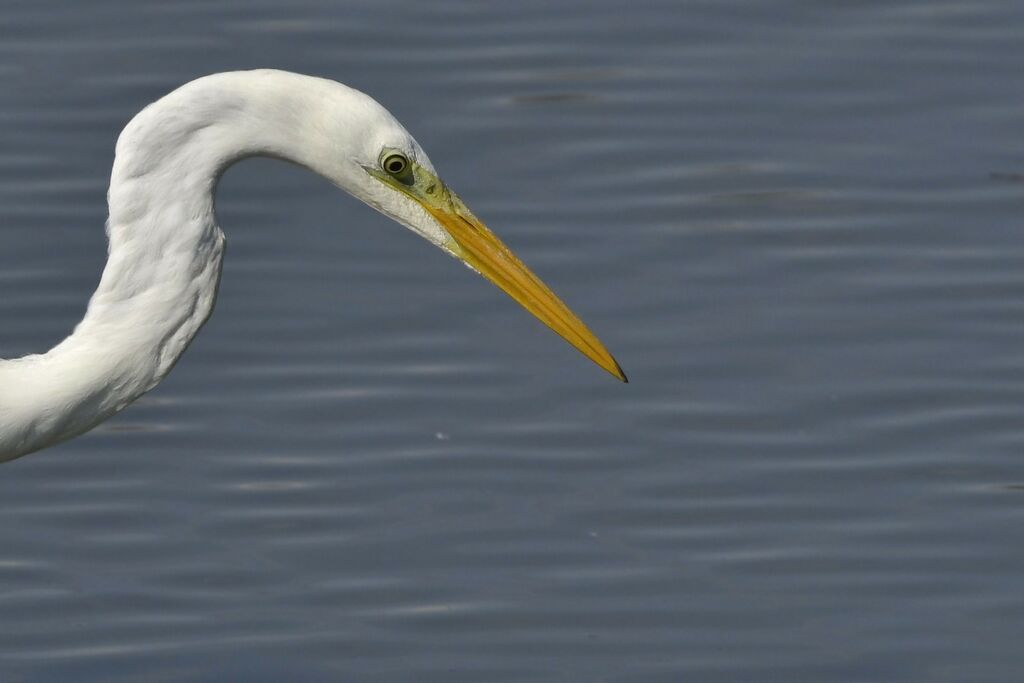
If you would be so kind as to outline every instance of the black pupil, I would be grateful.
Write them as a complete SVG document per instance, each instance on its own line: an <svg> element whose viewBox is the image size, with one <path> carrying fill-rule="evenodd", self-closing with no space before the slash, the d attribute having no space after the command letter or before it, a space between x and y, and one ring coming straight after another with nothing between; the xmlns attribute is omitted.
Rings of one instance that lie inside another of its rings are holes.
<svg viewBox="0 0 1024 683"><path fill-rule="evenodd" d="M387 161L387 170L392 173L398 173L402 171L405 166L405 162L400 158L395 157Z"/></svg>

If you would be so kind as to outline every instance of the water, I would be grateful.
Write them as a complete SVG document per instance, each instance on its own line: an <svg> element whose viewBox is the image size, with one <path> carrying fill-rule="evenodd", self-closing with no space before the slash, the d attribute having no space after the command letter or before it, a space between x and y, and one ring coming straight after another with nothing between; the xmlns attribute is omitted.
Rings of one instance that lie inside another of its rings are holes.
<svg viewBox="0 0 1024 683"><path fill-rule="evenodd" d="M248 161L228 172L218 202L230 247L217 312L161 388L89 436L3 466L0 475L0 678L4 681L627 681L1002 682L1019 677L1024 609L1024 429L1020 418L1024 397L1024 70L1024 6L1017 2L609 2L543 3L119 2L6 3L0 10L0 285L0 352L8 357L49 348L74 326L104 264L105 184L117 132L138 108L188 79L217 70L269 66L332 77L373 93L413 131L454 189L601 335L632 378L622 386L589 364L486 283L319 179L273 161Z"/></svg>

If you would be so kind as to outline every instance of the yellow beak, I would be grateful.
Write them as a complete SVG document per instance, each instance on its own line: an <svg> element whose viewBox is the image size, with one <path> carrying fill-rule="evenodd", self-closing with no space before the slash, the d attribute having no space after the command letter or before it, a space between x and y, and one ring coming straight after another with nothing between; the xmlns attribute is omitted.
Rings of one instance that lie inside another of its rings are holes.
<svg viewBox="0 0 1024 683"><path fill-rule="evenodd" d="M621 367L601 342L586 326L501 240L473 215L457 196L449 190L449 204L440 206L424 204L424 208L447 230L452 239L447 246L457 256L506 293L542 322L561 336L596 364L623 382L628 381Z"/></svg>
<svg viewBox="0 0 1024 683"><path fill-rule="evenodd" d="M448 233L449 239L444 247L497 286L596 364L623 382L629 382L619 364L600 341L575 314L466 207L463 202L434 175L414 162L409 162L410 169L399 180L373 168L366 168L368 173L417 201Z"/></svg>

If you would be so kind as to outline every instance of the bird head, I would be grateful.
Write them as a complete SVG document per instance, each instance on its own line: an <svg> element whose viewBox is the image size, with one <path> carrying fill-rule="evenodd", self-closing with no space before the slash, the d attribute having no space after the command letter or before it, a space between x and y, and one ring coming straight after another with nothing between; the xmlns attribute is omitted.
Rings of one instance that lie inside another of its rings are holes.
<svg viewBox="0 0 1024 683"><path fill-rule="evenodd" d="M347 152L343 169L336 169L337 183L356 197L418 234L490 281L596 364L623 382L628 381L620 366L600 341L572 311L472 212L452 189L444 183L420 145L387 110L370 97L356 91L349 91L348 111L360 110L359 125L353 127L351 115L345 130L337 133L346 138L343 147ZM358 106L353 106L351 97L358 97Z"/></svg>

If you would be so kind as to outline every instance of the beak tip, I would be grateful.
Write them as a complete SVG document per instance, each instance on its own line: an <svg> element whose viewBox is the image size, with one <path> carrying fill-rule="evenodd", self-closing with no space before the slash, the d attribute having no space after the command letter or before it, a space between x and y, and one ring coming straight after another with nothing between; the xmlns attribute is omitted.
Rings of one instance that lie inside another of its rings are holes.
<svg viewBox="0 0 1024 683"><path fill-rule="evenodd" d="M623 383L628 385L629 380L625 373L617 361L611 356L611 361L614 367L613 369L609 369L610 373L618 379Z"/></svg>

